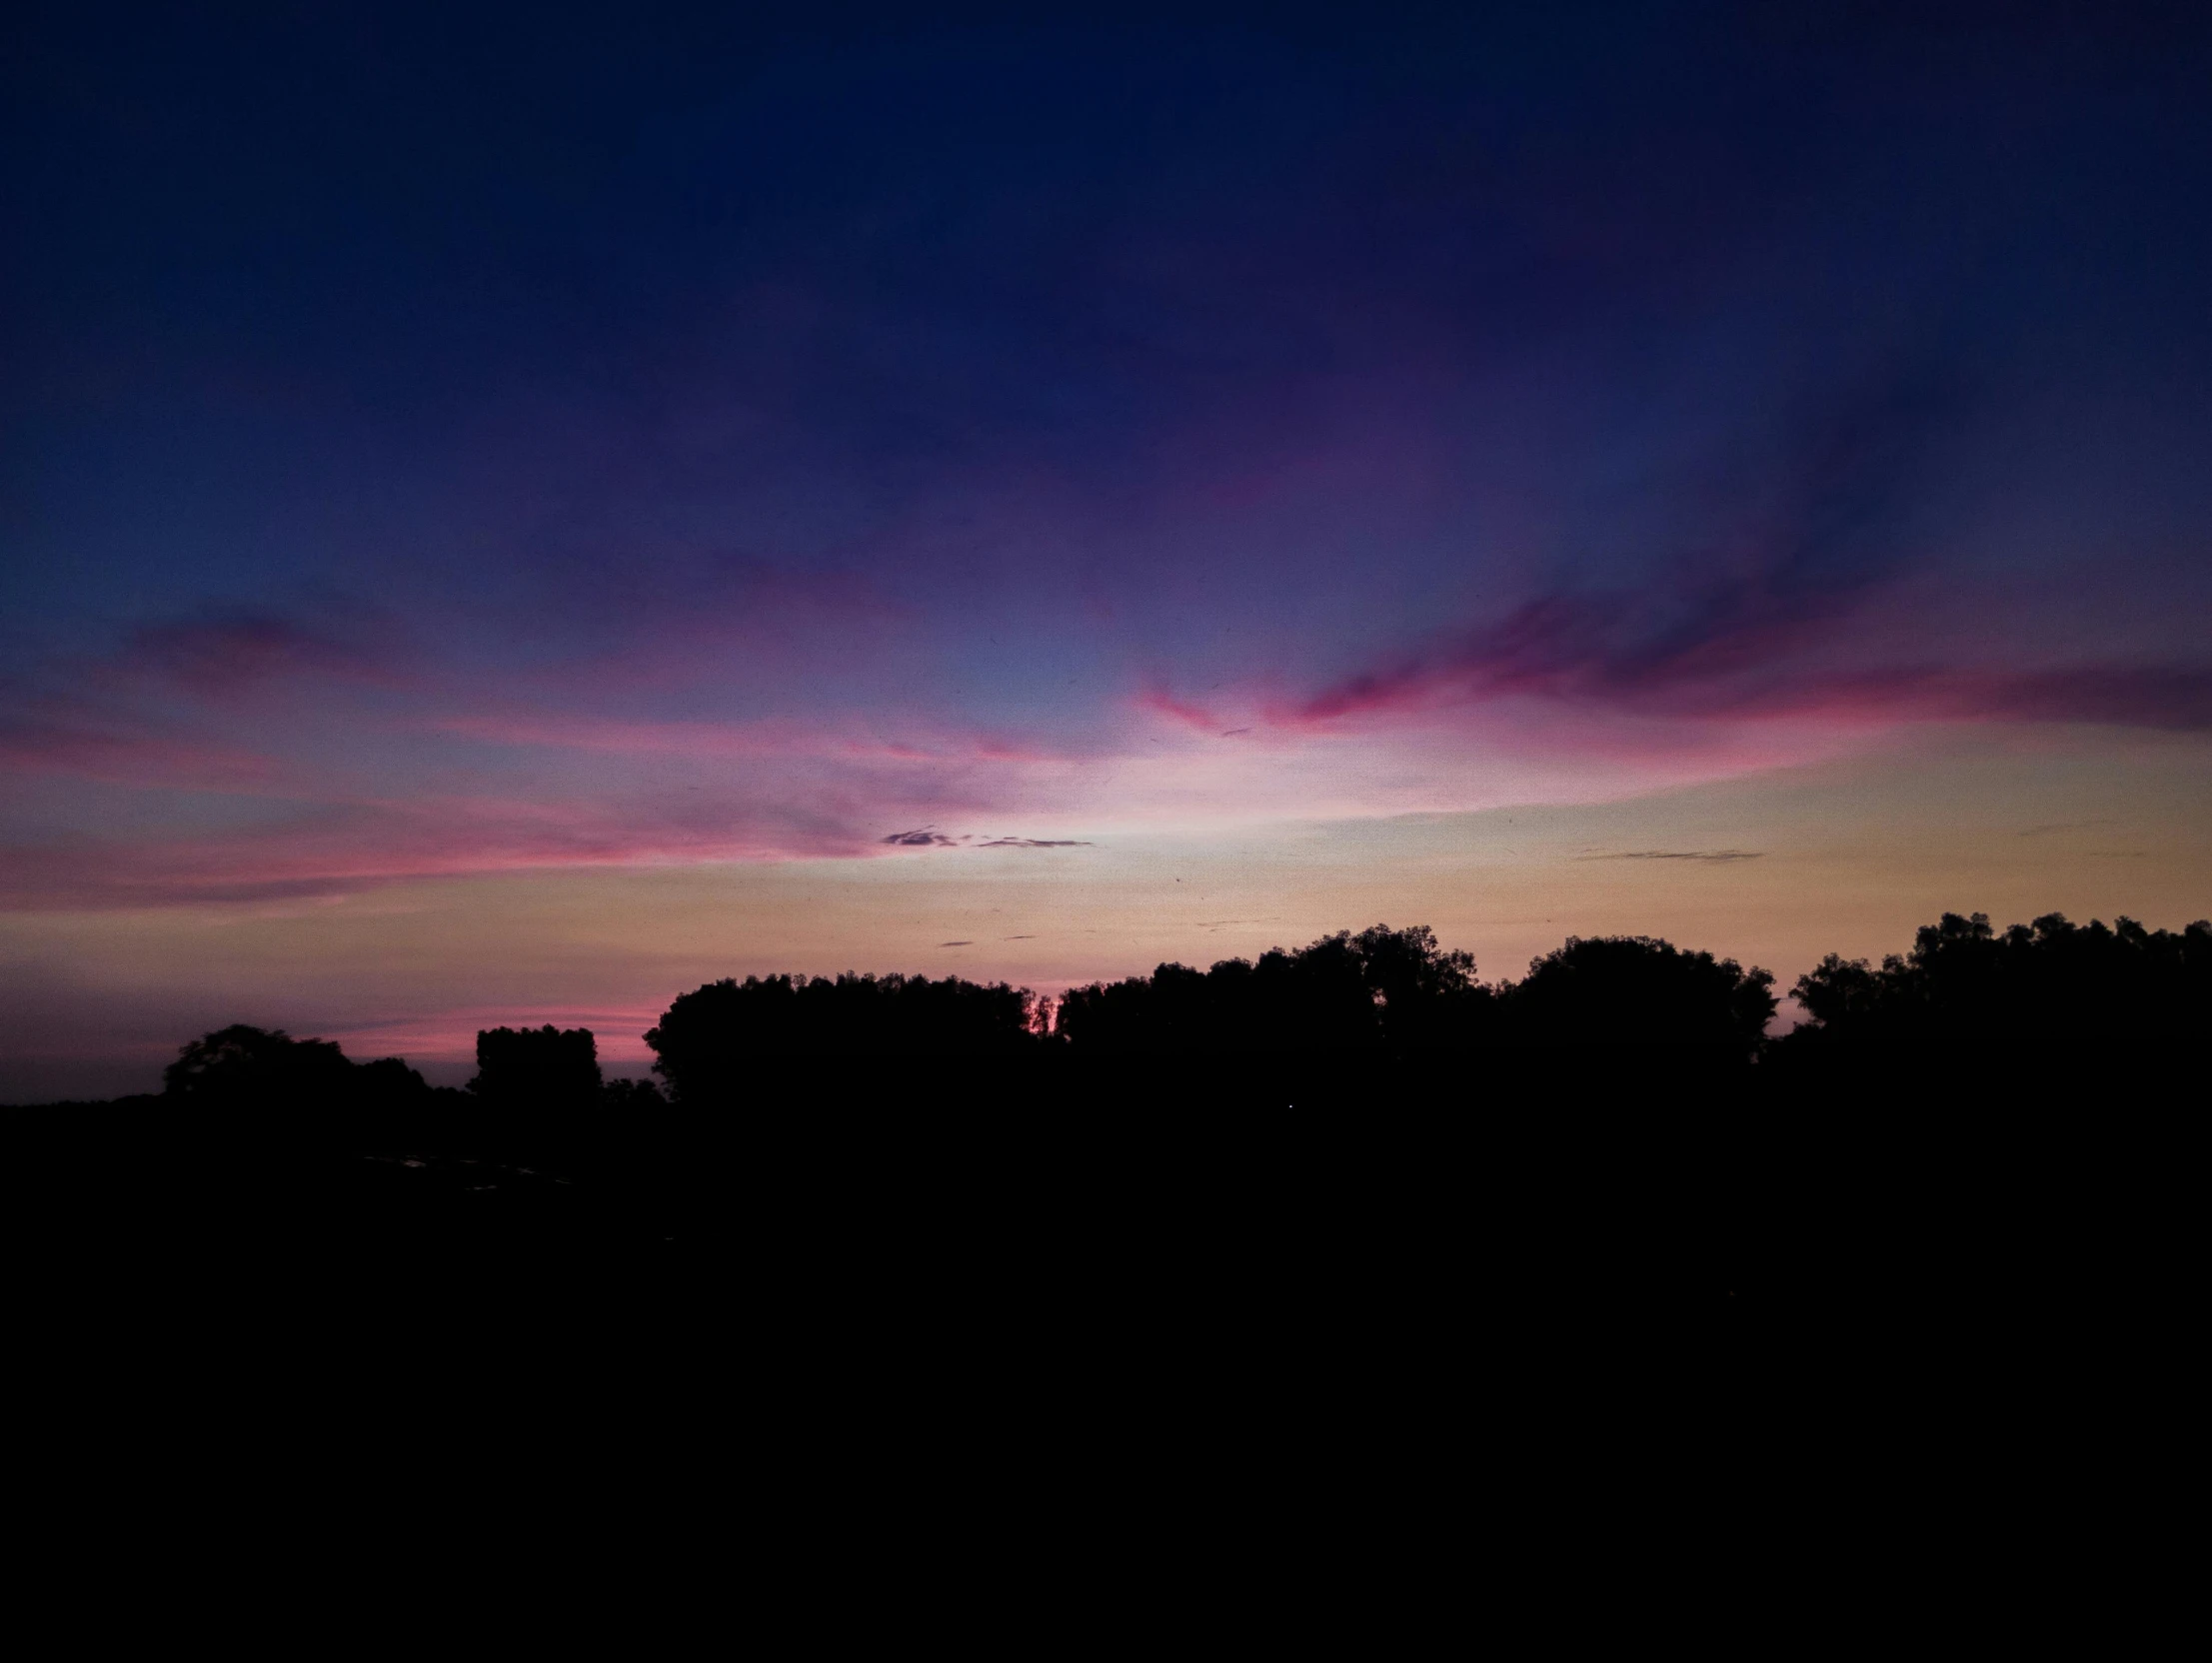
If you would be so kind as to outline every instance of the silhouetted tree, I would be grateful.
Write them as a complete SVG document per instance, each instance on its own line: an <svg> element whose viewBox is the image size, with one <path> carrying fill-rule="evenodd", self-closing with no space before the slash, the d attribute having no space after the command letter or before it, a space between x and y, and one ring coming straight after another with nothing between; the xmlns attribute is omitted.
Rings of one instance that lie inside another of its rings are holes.
<svg viewBox="0 0 2212 1663"><path fill-rule="evenodd" d="M369 1103L394 1105L416 1103L428 1098L431 1092L422 1074L397 1057L385 1057L354 1064L354 1086L357 1097Z"/></svg>
<svg viewBox="0 0 2212 1663"><path fill-rule="evenodd" d="M355 1065L335 1041L292 1038L287 1032L234 1023L186 1044L164 1072L164 1096L215 1106L285 1106L315 1104L358 1104L415 1099L429 1091L421 1075L396 1057Z"/></svg>
<svg viewBox="0 0 2212 1663"><path fill-rule="evenodd" d="M1176 962L1159 963L1150 975L1069 989L1058 1003L1055 1032L1058 1041L1091 1055L1181 1055L1233 1046L1241 1040L1240 1003L1211 984L1251 967L1239 960L1216 965L1210 975Z"/></svg>
<svg viewBox="0 0 2212 1663"><path fill-rule="evenodd" d="M1694 1049L1720 1057L1747 1060L1755 1053L1777 1005L1771 972L1699 951L1684 951L1661 939L1638 937L1569 938L1562 947L1531 962L1529 976L1503 990L1503 1031L1511 1042L1524 1045Z"/></svg>
<svg viewBox="0 0 2212 1663"><path fill-rule="evenodd" d="M802 1059L842 1063L909 1058L1010 1057L1034 1052L1041 1040L1035 1030L1039 1000L1032 992L1002 983L987 986L952 977L845 974L833 980L779 975L713 982L678 997L645 1039L657 1055L655 1066L680 1102L731 1102L759 1083L764 1063Z"/></svg>
<svg viewBox="0 0 2212 1663"><path fill-rule="evenodd" d="M587 1028L562 1030L549 1023L538 1029L501 1027L478 1032L476 1046L478 1071L466 1087L488 1105L508 1109L583 1109L598 1105L603 1084L593 1031Z"/></svg>
<svg viewBox="0 0 2212 1663"><path fill-rule="evenodd" d="M1429 925L1394 930L1377 923L1348 941L1361 963L1363 979L1378 1006L1386 1045L1395 1055L1410 1056L1462 1048L1494 1037L1492 991L1475 980L1475 962L1470 952L1440 948Z"/></svg>
<svg viewBox="0 0 2212 1663"><path fill-rule="evenodd" d="M1341 930L1293 952L1272 948L1254 961L1223 959L1203 973L1178 963L1160 963L1149 976L1072 988L1059 1004L1058 1035L1077 1053L1101 1056L1181 1056L1324 1053L1408 1056L1464 1045L1484 1031L1489 995L1474 979L1472 955L1440 948L1426 925L1395 930L1379 923L1355 935Z"/></svg>

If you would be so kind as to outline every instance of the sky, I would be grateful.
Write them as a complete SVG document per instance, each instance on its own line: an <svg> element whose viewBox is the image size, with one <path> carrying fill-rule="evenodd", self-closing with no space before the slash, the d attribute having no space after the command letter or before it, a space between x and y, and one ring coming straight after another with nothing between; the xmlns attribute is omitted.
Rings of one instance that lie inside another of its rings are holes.
<svg viewBox="0 0 2212 1663"><path fill-rule="evenodd" d="M1881 954L1945 909L2185 923L2212 910L2212 26L2196 8L1696 5L1262 8L119 7L23 7L7 25L0 411L0 1101L147 1088L186 1038L232 1020L321 1034L461 1079L479 1025L585 1021L617 1069L643 1069L642 1031L675 994L724 973L898 969L1059 987L1385 922L1430 924L1496 978L1571 934L1656 933L1795 976L1828 951Z"/></svg>

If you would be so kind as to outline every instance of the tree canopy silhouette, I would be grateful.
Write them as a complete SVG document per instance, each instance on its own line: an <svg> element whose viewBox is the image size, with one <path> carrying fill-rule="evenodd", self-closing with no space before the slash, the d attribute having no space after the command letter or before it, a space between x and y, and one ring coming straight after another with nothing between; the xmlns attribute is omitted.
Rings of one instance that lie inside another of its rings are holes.
<svg viewBox="0 0 2212 1663"><path fill-rule="evenodd" d="M283 1030L234 1023L186 1044L163 1073L164 1095L212 1106L286 1106L319 1102L373 1102L411 1099L429 1091L421 1074L396 1057L356 1064L347 1058L337 1041L293 1038Z"/></svg>
<svg viewBox="0 0 2212 1663"><path fill-rule="evenodd" d="M1792 988L1809 1019L1787 1039L1794 1051L1949 1050L1971 1054L2000 1050L2023 1056L2094 1049L2120 1054L2202 1041L2212 1017L2212 922L2198 920L2181 931L2150 930L2131 918L2077 925L2055 912L1997 932L1986 914L1945 913L1937 923L1920 927L1909 953L1886 956L1878 967L1830 953Z"/></svg>
<svg viewBox="0 0 2212 1663"><path fill-rule="evenodd" d="M1073 988L1060 1001L1056 1031L1074 1051L1092 1055L1146 1056L1322 1052L1406 1055L1468 1043L1482 1034L1490 993L1474 981L1471 954L1441 948L1427 925L1395 930L1380 923L1356 934L1341 930L1295 951L1272 949L1254 960L1221 959L1204 972L1176 963L1160 963L1150 975Z"/></svg>
<svg viewBox="0 0 2212 1663"><path fill-rule="evenodd" d="M763 1061L805 1059L849 1061L901 1057L1011 1057L1036 1048L1042 1006L1035 993L1003 983L983 985L955 977L843 974L834 979L785 975L724 979L679 996L644 1038L657 1055L655 1066L680 1102L731 1101L758 1084Z"/></svg>
<svg viewBox="0 0 2212 1663"><path fill-rule="evenodd" d="M587 1028L560 1029L549 1023L537 1029L501 1027L478 1031L476 1042L478 1071L466 1087L488 1105L503 1108L589 1108L601 1098L603 1083L593 1031Z"/></svg>
<svg viewBox="0 0 2212 1663"><path fill-rule="evenodd" d="M1504 990L1502 1034L1512 1043L1541 1046L1594 1045L1697 1050L1739 1059L1752 1057L1777 1006L1772 973L1647 936L1570 938L1559 948L1532 961L1528 976Z"/></svg>

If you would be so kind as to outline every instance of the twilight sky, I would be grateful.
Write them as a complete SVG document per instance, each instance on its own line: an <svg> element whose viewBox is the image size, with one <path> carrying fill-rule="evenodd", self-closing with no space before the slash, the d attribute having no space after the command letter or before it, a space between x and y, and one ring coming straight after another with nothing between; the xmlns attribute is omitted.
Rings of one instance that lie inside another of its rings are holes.
<svg viewBox="0 0 2212 1663"><path fill-rule="evenodd" d="M152 8L38 7L9 26L0 395L0 1098L143 1088L183 1038L230 1019L289 1026L452 1071L485 1021L587 1020L619 1063L673 993L726 972L898 968L1060 985L1385 921L1433 923L1494 977L1571 933L1654 932L1798 973L1826 950L1888 951L1943 908L2186 921L2212 910L2212 33L2196 9L1554 5L1403 15L1387 7L924 11L398 6Z"/></svg>

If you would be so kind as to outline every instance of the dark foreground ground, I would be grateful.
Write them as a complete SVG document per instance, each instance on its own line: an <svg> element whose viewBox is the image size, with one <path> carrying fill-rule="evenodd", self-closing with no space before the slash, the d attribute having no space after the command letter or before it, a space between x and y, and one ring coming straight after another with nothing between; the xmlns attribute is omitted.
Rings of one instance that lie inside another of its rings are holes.
<svg viewBox="0 0 2212 1663"><path fill-rule="evenodd" d="M2198 1303L2201 1081L2155 1069L1709 1071L1660 1056L1495 1064L1482 1076L1314 1070L1044 1079L960 1069L785 1076L747 1104L577 1115L341 1114L327 1105L192 1115L165 1101L8 1111L4 1194L17 1450L55 1476L40 1506L91 1541L116 1528L118 1499L190 1522L250 1503L280 1537L291 1519L375 1519L396 1551L437 1540L439 1574L470 1580L531 1517L583 1544L650 1539L670 1574L721 1586L740 1547L813 1567L959 1560L961 1620L1073 1565L1211 1588L1233 1556L1378 1554L1409 1586L1450 1587L1506 1552L1569 1565L1592 1551L1678 1552L1723 1593L1754 1563L1807 1561L1807 1519L1887 1518L1873 1552L1916 1530L1940 1565L1957 1499L2033 1521L2063 1492L2108 1496L2161 1469ZM1292 1611L1310 1592L1288 1572L1251 1595Z"/></svg>
<svg viewBox="0 0 2212 1663"><path fill-rule="evenodd" d="M946 1066L858 1076L824 1068L774 1077L746 1104L565 1115L339 1112L308 1103L255 1112L194 1111L165 1100L7 1110L6 1199L22 1296L280 1325L348 1311L382 1328L638 1321L709 1346L742 1332L783 1334L793 1345L883 1342L925 1353L966 1344L1102 1347L1139 1331L1201 1348L1328 1339L1449 1353L1487 1334L1614 1336L1624 1343L1723 1348L1878 1316L1957 1325L2004 1307L2104 1298L2185 1250L2184 1231L2202 1081L2168 1069L1865 1070L1800 1077L1692 1067L1662 1056L1524 1060L1466 1077L1305 1067L1167 1076L1139 1065L1077 1080Z"/></svg>
<svg viewBox="0 0 2212 1663"><path fill-rule="evenodd" d="M1345 1638L1422 1640L1438 1603L1473 1624L1526 1588L1563 1622L1700 1600L1725 1624L1761 1626L1759 1591L1825 1577L1791 1631L1876 1586L1945 1588L1994 1541L2025 1554L2186 1502L2202 1226L2201 1076L2143 1065L1712 1072L1662 1057L1525 1059L1465 1073L1000 1077L969 1070L794 1074L729 1107L585 1115L186 1113L166 1102L9 1111L5 1122L12 1471L41 1475L19 1510L68 1558L217 1553L216 1603L251 1606L304 1572L332 1580L332 1613L442 1588L569 1617L628 1552L650 1565L631 1604L694 1588L732 1599L735 1624L791 1589L824 1633L876 1622L1035 1640L1106 1621L1164 1626L1144 1602L1211 1605L1224 1640L1260 1613L1307 1627L1334 1602ZM556 1589L507 1579L511 1555L562 1567Z"/></svg>

